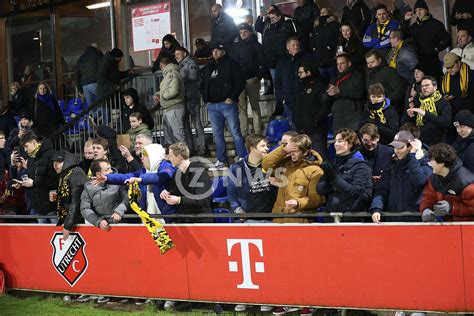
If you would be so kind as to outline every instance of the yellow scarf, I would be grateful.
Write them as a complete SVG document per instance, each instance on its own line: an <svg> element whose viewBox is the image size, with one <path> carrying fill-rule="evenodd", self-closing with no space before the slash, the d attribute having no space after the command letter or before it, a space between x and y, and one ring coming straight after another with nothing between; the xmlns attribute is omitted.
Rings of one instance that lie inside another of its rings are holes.
<svg viewBox="0 0 474 316"><path fill-rule="evenodd" d="M389 67L396 69L397 65L397 60L399 52L402 46L404 41L402 40L396 47L392 48L389 54Z"/></svg>
<svg viewBox="0 0 474 316"><path fill-rule="evenodd" d="M469 68L467 64L463 63L461 63L460 75L460 79L461 97L466 97L468 92L469 80ZM451 76L449 72L447 72L444 77L442 83L442 90L443 94L449 94L450 92Z"/></svg>
<svg viewBox="0 0 474 316"><path fill-rule="evenodd" d="M377 33L379 38L381 39L385 34L386 29L390 21L390 20L385 21L387 22L381 23L377 22Z"/></svg>
<svg viewBox="0 0 474 316"><path fill-rule="evenodd" d="M40 142L35 149L30 153L27 155L30 156L31 158L35 158L40 149L42 144Z"/></svg>
<svg viewBox="0 0 474 316"><path fill-rule="evenodd" d="M137 182L129 185L128 196L132 210L136 212L140 217L142 221L151 235L154 241L159 248L161 255L165 253L169 250L175 247L175 245L161 223L154 219L150 217L148 213L141 209L138 202L141 196L140 190Z"/></svg>
<svg viewBox="0 0 474 316"><path fill-rule="evenodd" d="M66 217L68 213L68 211L65 207L63 203L64 200L70 197L70 188L68 184L68 179L74 170L81 167L74 167L76 168L71 168L64 177L60 179L60 182L58 188L57 209L57 217L59 222L63 223L63 222Z"/></svg>
<svg viewBox="0 0 474 316"><path fill-rule="evenodd" d="M436 90L432 96L422 99L421 96L419 100L421 104L419 108L424 111L428 113L430 113L436 116L438 115L435 102L439 101L442 97L441 93L437 90ZM424 125L424 120L423 122L424 117L419 114L417 114L416 121L416 125L420 127Z"/></svg>
<svg viewBox="0 0 474 316"><path fill-rule="evenodd" d="M369 110L369 118L380 122L383 124L386 124L386 119L384 116L384 115L383 111L386 104L386 101L384 100L381 107L378 109L373 110Z"/></svg>

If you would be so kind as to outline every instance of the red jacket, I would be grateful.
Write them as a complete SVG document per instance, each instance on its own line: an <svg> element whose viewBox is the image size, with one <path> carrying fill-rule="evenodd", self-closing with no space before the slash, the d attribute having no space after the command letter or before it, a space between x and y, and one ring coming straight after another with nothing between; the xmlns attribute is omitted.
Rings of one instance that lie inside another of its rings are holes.
<svg viewBox="0 0 474 316"><path fill-rule="evenodd" d="M452 167L450 173L445 177L437 175L432 176L426 185L423 192L419 210L422 213L425 208L433 209L433 207L438 201L445 200L449 202L451 206L451 210L450 213L453 217L447 217L447 220L454 221L474 221L474 175L465 168L464 168L459 161L455 166Z"/></svg>

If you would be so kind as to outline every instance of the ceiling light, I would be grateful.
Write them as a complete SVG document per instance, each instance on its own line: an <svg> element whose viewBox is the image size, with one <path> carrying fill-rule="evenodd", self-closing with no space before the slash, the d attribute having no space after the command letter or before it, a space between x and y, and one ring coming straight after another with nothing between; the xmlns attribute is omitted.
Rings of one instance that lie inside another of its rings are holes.
<svg viewBox="0 0 474 316"><path fill-rule="evenodd" d="M108 2L103 2L90 5L87 5L86 8L91 10L93 9L97 9L107 7L111 6L110 5L110 1L106 1Z"/></svg>

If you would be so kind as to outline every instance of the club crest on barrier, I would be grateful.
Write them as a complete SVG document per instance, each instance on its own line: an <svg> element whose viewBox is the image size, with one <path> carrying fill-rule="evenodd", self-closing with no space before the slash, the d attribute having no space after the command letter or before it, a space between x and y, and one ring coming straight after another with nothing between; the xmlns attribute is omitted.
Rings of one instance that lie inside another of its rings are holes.
<svg viewBox="0 0 474 316"><path fill-rule="evenodd" d="M78 232L71 232L68 239L64 240L62 232L55 232L51 241L53 249L52 261L53 265L58 272L68 283L72 288L79 279L80 279L86 270L88 265L88 261L85 252L86 242Z"/></svg>

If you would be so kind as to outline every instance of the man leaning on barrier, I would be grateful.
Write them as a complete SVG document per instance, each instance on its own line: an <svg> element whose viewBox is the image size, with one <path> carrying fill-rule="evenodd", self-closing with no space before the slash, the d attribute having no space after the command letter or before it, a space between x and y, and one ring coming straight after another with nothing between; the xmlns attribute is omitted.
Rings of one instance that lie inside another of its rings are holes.
<svg viewBox="0 0 474 316"><path fill-rule="evenodd" d="M270 173L276 177L275 185L279 187L276 202L272 211L274 213L293 213L305 211L314 211L325 203L325 197L316 193L316 186L323 174L321 167L322 159L320 155L312 149L311 139L306 135L303 134L292 137L286 145L281 145L269 154L263 159L262 166L264 172ZM305 218L282 218L272 220L277 223L305 223L310 221Z"/></svg>
<svg viewBox="0 0 474 316"><path fill-rule="evenodd" d="M474 221L474 174L462 166L462 162L458 158L455 151L452 146L440 143L432 146L428 152L428 156L433 170L433 174L424 189L419 209L422 214L422 218L423 222L435 222L439 216L453 221Z"/></svg>

